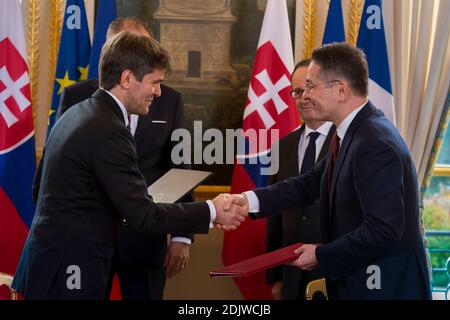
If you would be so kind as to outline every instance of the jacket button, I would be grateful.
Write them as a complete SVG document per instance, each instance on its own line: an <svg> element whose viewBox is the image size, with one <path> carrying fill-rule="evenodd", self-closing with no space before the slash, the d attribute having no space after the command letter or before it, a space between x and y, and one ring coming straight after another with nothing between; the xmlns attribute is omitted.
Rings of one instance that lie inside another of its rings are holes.
<svg viewBox="0 0 450 320"><path fill-rule="evenodd" d="M123 223L121 224L125 226L128 225L128 223L126 219L122 219L121 223Z"/></svg>
<svg viewBox="0 0 450 320"><path fill-rule="evenodd" d="M306 221L308 219L307 216L303 215L302 218L303 221Z"/></svg>

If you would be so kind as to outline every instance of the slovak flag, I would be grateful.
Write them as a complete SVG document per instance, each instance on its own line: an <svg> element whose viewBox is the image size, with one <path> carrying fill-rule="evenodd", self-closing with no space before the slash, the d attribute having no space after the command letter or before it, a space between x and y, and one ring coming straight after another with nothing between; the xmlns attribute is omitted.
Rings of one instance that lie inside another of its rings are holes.
<svg viewBox="0 0 450 320"><path fill-rule="evenodd" d="M237 155L231 185L231 193L239 193L267 185L268 176L263 174L262 169L267 168L267 157L270 153L271 144L300 126L299 115L294 102L289 93L291 89L290 78L294 66L291 39L286 1L274 0L268 0L266 8L253 68L243 118L243 129L245 140L245 145L242 153ZM225 232L222 256L224 265L232 264L265 253L266 243L266 219L253 220L247 219L236 231ZM253 276L234 279L245 299L272 299L271 287L265 284L265 275L263 271ZM257 141L251 138L250 131L257 133Z"/></svg>
<svg viewBox="0 0 450 320"><path fill-rule="evenodd" d="M25 241L34 215L35 208L31 194L31 190L35 167L35 148L33 120L28 69L26 59L26 48L20 4L19 0L10 0L8 1L0 1L0 272L14 274Z"/></svg>
<svg viewBox="0 0 450 320"><path fill-rule="evenodd" d="M384 25L382 13L382 0L366 0L364 5L357 42L357 47L363 50L366 55L369 69L369 98L376 106L382 110L387 118L395 125L396 124L390 74L386 38L384 30Z"/></svg>

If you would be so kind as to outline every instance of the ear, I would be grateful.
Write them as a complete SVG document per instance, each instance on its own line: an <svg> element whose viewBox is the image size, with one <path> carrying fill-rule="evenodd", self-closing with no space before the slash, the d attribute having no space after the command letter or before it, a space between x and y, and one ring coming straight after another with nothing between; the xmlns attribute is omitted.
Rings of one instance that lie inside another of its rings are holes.
<svg viewBox="0 0 450 320"><path fill-rule="evenodd" d="M131 80L132 80L133 75L131 71L127 69L125 69L122 73L120 77L120 84L123 89L129 89Z"/></svg>
<svg viewBox="0 0 450 320"><path fill-rule="evenodd" d="M343 101L347 99L350 93L350 91L349 84L346 82L341 82L337 84L338 90L338 99L339 101Z"/></svg>

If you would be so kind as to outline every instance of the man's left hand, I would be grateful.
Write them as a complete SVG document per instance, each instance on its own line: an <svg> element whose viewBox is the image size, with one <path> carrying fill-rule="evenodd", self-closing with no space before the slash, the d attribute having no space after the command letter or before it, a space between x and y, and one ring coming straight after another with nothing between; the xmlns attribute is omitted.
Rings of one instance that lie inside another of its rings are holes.
<svg viewBox="0 0 450 320"><path fill-rule="evenodd" d="M189 260L189 249L190 245L183 242L171 241L167 251L165 264L166 268L166 275L169 279L174 276L184 269L187 265Z"/></svg>
<svg viewBox="0 0 450 320"><path fill-rule="evenodd" d="M304 270L310 271L316 269L319 265L316 256L315 252L316 248L320 245L314 244L304 244L299 248L295 250L296 253L300 253L300 256L294 261L290 264Z"/></svg>

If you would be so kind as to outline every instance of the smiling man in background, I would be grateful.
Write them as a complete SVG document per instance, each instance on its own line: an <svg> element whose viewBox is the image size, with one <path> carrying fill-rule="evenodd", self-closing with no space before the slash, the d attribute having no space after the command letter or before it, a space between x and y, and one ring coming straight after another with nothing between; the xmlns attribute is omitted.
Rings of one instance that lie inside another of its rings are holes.
<svg viewBox="0 0 450 320"><path fill-rule="evenodd" d="M301 118L304 122L302 126L279 141L280 164L278 172L269 178L269 185L290 177L305 173L313 167L316 162L324 158L327 154L330 142L335 130L331 122L323 121L314 119L314 107L302 98L311 59L306 59L297 63L291 76L292 90L291 95L295 102ZM289 210L277 215L269 217L267 221L267 230L266 234L267 252L275 250L296 243L321 243L320 231L319 202L317 201L312 205L304 208ZM304 300L306 286L310 281L324 277L320 270L304 271L294 266L284 265L267 270L267 282L272 285L272 294L274 299L297 300Z"/></svg>
<svg viewBox="0 0 450 320"><path fill-rule="evenodd" d="M364 52L345 43L335 43L314 50L303 94L304 101L313 108L314 118L323 121L332 121L336 127L327 158L320 161L309 171L299 176L287 179L270 186L230 197L229 201L240 202L243 210L250 210L253 218L269 216L284 210L311 205L319 198L322 243L305 244L297 250L302 255L292 264L304 270L315 270L319 268L325 275L329 299L431 299L431 290L422 233L419 226L419 195L416 171L409 150L398 131L379 109L368 100L368 67Z"/></svg>

